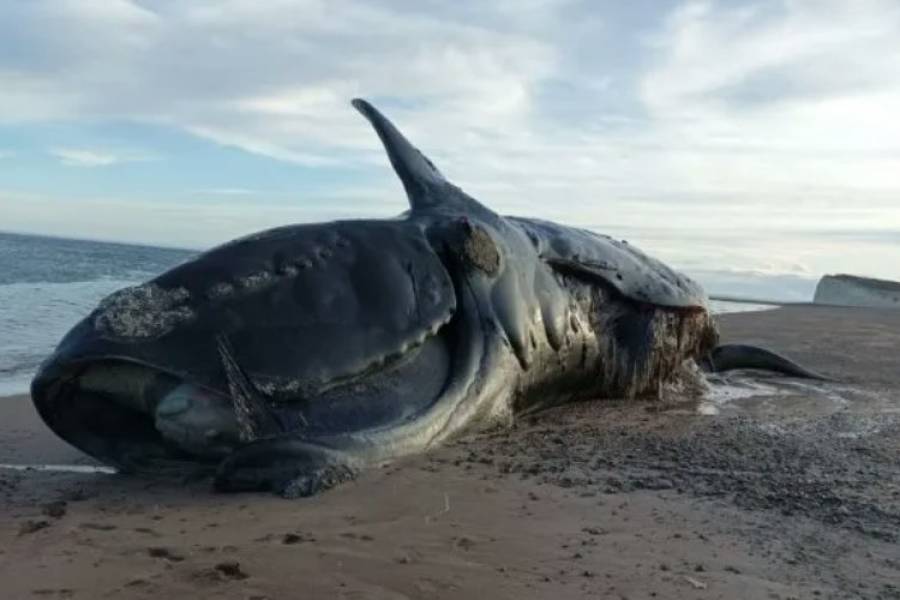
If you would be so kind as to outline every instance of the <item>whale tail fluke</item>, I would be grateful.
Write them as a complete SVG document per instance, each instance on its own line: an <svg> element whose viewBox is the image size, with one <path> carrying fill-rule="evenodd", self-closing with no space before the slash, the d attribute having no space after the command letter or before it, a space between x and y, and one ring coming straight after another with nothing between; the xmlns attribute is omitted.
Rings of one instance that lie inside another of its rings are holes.
<svg viewBox="0 0 900 600"><path fill-rule="evenodd" d="M810 370L787 358L765 348L744 344L724 344L716 346L704 361L704 365L710 372L721 372L738 369L756 369L777 372L792 377L825 381L833 381L832 379Z"/></svg>

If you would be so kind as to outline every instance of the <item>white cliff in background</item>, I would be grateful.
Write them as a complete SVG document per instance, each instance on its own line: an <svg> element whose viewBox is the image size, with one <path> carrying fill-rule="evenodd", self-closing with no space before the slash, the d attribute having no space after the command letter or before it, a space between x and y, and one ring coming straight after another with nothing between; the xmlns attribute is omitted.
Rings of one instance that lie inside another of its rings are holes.
<svg viewBox="0 0 900 600"><path fill-rule="evenodd" d="M817 285L813 302L821 304L881 308L900 308L900 282L876 279L843 274L823 276Z"/></svg>

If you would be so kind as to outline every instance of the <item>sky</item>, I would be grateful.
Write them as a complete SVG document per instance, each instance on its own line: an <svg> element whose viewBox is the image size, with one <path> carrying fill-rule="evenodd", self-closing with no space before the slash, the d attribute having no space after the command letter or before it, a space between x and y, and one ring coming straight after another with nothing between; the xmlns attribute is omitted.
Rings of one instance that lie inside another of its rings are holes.
<svg viewBox="0 0 900 600"><path fill-rule="evenodd" d="M784 0L771 1L595 0L391 1L259 0L0 0L0 230L201 248L262 228L294 222L395 215L407 206L373 132L348 101L365 96L390 117L454 182L498 212L547 218L637 240L646 250L694 272L813 279L824 272L843 271L900 279L900 4L895 0Z"/></svg>

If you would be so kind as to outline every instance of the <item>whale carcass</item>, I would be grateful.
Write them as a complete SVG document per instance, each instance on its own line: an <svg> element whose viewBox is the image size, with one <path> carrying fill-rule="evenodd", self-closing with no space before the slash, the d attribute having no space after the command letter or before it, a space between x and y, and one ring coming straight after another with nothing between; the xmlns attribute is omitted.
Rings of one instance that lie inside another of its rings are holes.
<svg viewBox="0 0 900 600"><path fill-rule="evenodd" d="M654 395L693 362L713 370L746 366L773 368L799 377L815 375L765 350L743 346L720 346L703 290L696 283L626 243L596 233L539 220L500 216L456 187L379 112L364 100L353 104L372 123L409 198L411 210L394 220L356 220L285 226L241 238L211 250L147 282L112 294L67 334L33 380L32 397L41 417L60 437L94 457L126 471L148 472L204 466L214 470L217 490L272 490L291 496L306 496L350 478L362 468L430 448L471 428L510 421L515 415L582 398Z"/></svg>

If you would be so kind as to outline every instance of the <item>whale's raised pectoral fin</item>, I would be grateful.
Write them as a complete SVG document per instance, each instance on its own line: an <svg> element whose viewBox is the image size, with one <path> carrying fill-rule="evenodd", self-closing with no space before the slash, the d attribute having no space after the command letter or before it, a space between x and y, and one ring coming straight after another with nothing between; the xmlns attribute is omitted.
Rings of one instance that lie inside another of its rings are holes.
<svg viewBox="0 0 900 600"><path fill-rule="evenodd" d="M381 140L393 168L403 184L413 211L420 211L438 207L448 207L462 213L475 213L488 210L477 201L464 193L461 189L448 181L428 157L415 147L396 127L392 122L366 100L357 98L352 101L353 106L370 122Z"/></svg>

